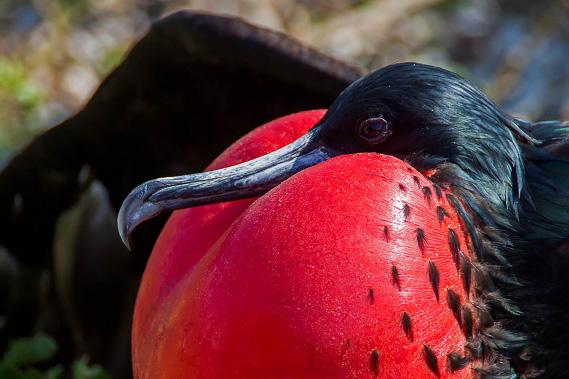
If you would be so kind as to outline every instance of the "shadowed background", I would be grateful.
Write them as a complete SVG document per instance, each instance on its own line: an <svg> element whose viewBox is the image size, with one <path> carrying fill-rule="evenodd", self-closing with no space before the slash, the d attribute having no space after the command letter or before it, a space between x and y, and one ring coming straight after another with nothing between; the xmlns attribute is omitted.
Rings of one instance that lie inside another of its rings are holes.
<svg viewBox="0 0 569 379"><path fill-rule="evenodd" d="M2 217L0 231L0 354L4 354L0 371L27 377L125 378L130 376L129 345L130 317L138 280L160 222L148 227L137 254L128 254L116 235L115 210L128 186L156 173L200 170L234 138L227 136L190 151L181 149L166 170L140 157L113 171L111 161L100 167L74 167L72 180L53 167L37 165L53 149L70 149L69 157L73 157L73 133L58 133L48 146L40 142L32 153L41 158L16 161L11 160L40 133L77 113L88 101L103 79L115 69L154 21L183 8L240 16L250 22L286 33L326 53L366 70L408 60L438 65L460 73L481 87L509 113L531 119L569 119L569 1L361 0L233 0L207 1L107 0L0 0L0 163L5 169L0 174L0 208L9 208L10 218ZM313 98L311 89L297 95L297 104L275 105L269 110L252 103L236 124L235 136L273 117L297 109L324 106L335 89L323 90L320 99ZM114 159L121 154L105 144L114 133L92 131L92 153L102 162L105 154ZM122 66L122 74L134 72L131 83L159 80L161 74ZM161 149L161 132L137 143L145 149ZM28 181L32 190L27 194L7 190L15 179ZM147 112L162 112L167 120L169 109L157 105L154 110L145 108L134 114L141 119L153 119ZM357 77L355 69L340 75L345 80ZM148 57L158 48L148 42ZM111 116L88 114L82 118ZM172 134L164 139L188 137ZM168 87L153 90L168 93ZM164 66L164 78L171 74Z"/></svg>

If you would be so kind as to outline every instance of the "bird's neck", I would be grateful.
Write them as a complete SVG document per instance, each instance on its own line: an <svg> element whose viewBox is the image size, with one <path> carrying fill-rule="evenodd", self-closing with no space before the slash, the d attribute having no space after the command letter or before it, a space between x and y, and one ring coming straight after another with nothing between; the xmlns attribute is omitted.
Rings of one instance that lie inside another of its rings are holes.
<svg viewBox="0 0 569 379"><path fill-rule="evenodd" d="M512 165L496 163L494 171L501 170L501 174L483 169L484 165L453 161L446 159L429 157L424 159L415 159L411 163L437 184L448 189L451 194L448 199L462 219L465 228L470 238L471 248L477 260L475 301L481 304L478 315L480 320L489 320L485 330L490 332L482 332L470 343L481 346L481 350L501 358L492 361L486 369L491 373L497 375L512 369L521 358L522 352L527 348L529 339L524 333L526 329L517 304L518 296L514 296L514 300L501 294L517 294L521 288L517 278L517 269L520 263L516 261L517 242L521 233L520 220L524 203L530 199L523 188L524 178L519 176L521 171ZM526 370L529 364L523 363L524 368L515 370ZM520 157L519 164L523 164Z"/></svg>
<svg viewBox="0 0 569 379"><path fill-rule="evenodd" d="M458 198L466 213L479 230L486 230L485 234L491 235L499 231L501 235L508 235L512 236L521 232L520 219L527 204L531 203L530 197L525 187L525 178L524 165L521 153L510 156L501 156L502 152L495 154L489 154L485 156L470 154L452 157L420 156L410 156L404 157L407 161L436 183L446 188ZM501 250L507 247L514 247L502 240L496 248Z"/></svg>

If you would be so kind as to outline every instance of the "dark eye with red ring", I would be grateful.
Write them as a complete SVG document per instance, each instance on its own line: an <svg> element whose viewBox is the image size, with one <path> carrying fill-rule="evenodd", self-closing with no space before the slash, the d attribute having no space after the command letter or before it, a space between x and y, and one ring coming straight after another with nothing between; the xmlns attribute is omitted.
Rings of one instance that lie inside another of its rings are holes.
<svg viewBox="0 0 569 379"><path fill-rule="evenodd" d="M382 117L371 117L363 120L358 123L357 130L359 137L363 139L366 143L371 144L377 144L382 142L386 140L391 134L391 127L389 122Z"/></svg>

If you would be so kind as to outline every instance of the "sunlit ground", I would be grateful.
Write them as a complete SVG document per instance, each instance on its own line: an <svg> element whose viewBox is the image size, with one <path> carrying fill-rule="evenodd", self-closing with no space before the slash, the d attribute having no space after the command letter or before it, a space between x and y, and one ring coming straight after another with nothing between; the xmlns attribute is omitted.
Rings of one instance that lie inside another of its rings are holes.
<svg viewBox="0 0 569 379"><path fill-rule="evenodd" d="M379 67L393 62L413 60L445 66L469 77L488 91L493 98L518 115L535 118L569 118L569 101L560 94L567 93L569 66L565 64L569 51L567 36L569 4L565 1L507 1L485 0L474 2L455 0L341 0L331 1L309 0L298 1L288 0L153 1L147 0L11 0L0 2L0 152L0 158L22 145L43 128L56 124L75 112L87 101L102 79L113 69L136 40L144 34L153 20L180 9L195 9L238 15L252 22L288 33L333 55L367 68Z"/></svg>

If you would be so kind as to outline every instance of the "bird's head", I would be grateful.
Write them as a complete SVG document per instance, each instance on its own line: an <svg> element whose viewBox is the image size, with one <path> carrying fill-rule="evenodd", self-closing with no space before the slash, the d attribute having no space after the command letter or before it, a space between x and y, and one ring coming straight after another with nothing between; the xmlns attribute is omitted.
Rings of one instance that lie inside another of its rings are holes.
<svg viewBox="0 0 569 379"><path fill-rule="evenodd" d="M255 196L262 194L297 172L335 156L360 152L375 152L392 155L414 162L418 157L439 164L451 165L459 170L458 176L478 191L478 195L496 206L513 209L522 192L523 182L523 163L518 142L536 142L517 125L514 119L500 111L485 95L460 76L440 68L416 63L401 63L380 69L356 81L340 94L323 118L305 136L274 152L245 163L214 171L176 177L162 178L144 183L133 190L124 201L118 219L121 236L127 245L134 228L144 221L167 211L216 202Z"/></svg>

